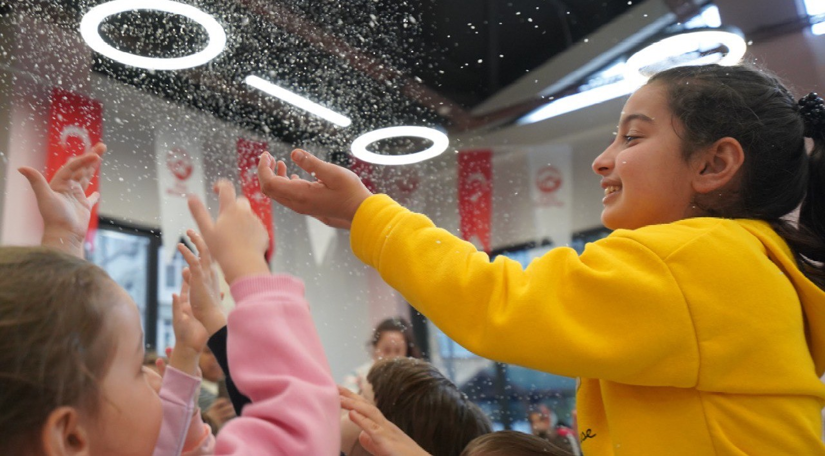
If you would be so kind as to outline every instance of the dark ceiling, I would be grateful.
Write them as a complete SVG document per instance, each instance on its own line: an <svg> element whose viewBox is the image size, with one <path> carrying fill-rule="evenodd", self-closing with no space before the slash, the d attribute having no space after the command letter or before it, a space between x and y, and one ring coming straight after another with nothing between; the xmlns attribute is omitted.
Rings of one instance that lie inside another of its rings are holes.
<svg viewBox="0 0 825 456"><path fill-rule="evenodd" d="M298 144L306 142L344 145L367 130L401 124L438 125L448 130L466 130L485 121L473 118L468 110L634 6L628 0L292 0L286 3L266 0L184 0L214 15L228 32L227 50L209 64L192 70L153 72L127 67L97 55L94 70L118 80L207 111L265 134ZM186 19L160 13L132 12L109 18L100 29L105 39L121 50L151 56L179 56L205 45L205 34L197 24ZM258 75L352 118L353 125L343 130L245 86L242 79L249 74ZM45 17L68 28L77 28L83 13L104 0L24 0L7 3L6 10Z"/></svg>

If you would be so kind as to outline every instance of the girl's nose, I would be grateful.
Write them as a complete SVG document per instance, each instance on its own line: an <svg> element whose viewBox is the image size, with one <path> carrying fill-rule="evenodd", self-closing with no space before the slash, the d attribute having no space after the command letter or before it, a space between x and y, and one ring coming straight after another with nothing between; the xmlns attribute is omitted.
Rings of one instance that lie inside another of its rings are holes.
<svg viewBox="0 0 825 456"><path fill-rule="evenodd" d="M604 176L610 173L613 167L614 163L614 159L612 151L612 145L606 149L596 158L592 164L592 168L595 173Z"/></svg>

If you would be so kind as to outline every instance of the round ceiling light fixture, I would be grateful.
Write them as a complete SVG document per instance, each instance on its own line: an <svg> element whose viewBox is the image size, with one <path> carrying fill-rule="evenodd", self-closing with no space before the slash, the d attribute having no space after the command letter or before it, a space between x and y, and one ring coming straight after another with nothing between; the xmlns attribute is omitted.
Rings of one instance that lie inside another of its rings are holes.
<svg viewBox="0 0 825 456"><path fill-rule="evenodd" d="M354 140L351 147L352 155L363 161L375 164L386 165L401 165L418 163L436 157L445 151L449 145L449 139L447 135L437 130L431 128L415 126L396 126L375 130L362 135ZM381 140L398 137L415 137L427 139L433 142L432 146L422 151L403 155L383 155L372 152L367 149L368 145Z"/></svg>
<svg viewBox="0 0 825 456"><path fill-rule="evenodd" d="M725 66L731 66L740 62L746 51L747 44L741 35L732 31L718 29L690 31L669 37L648 46L632 55L625 64L624 76L627 81L640 85L645 83L651 75L643 72L643 68L652 68L654 72L680 66L708 64L713 63ZM728 49L723 56L718 57L719 52L712 52L721 47Z"/></svg>
<svg viewBox="0 0 825 456"><path fill-rule="evenodd" d="M224 29L212 16L192 6L169 0L144 0L137 2L130 0L114 0L94 7L87 12L82 19L80 26L80 31L83 38L90 47L97 52L115 61L132 66L152 70L176 70L196 67L208 62L217 56L224 50L227 39ZM187 56L172 58L158 58L142 56L121 51L113 47L104 41L100 34L99 28L102 22L109 17L120 13L139 10L153 10L183 16L197 23L204 28L209 37L207 46L203 50Z"/></svg>

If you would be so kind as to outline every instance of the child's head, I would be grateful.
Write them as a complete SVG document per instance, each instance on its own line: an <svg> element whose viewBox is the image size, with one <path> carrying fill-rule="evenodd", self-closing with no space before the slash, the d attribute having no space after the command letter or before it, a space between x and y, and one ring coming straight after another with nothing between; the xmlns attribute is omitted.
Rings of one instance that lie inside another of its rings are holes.
<svg viewBox="0 0 825 456"><path fill-rule="evenodd" d="M415 343L410 323L402 318L390 318L383 321L375 328L370 343L372 350L372 356L374 360L385 359L389 359L397 357L406 357L421 358L421 354Z"/></svg>
<svg viewBox="0 0 825 456"><path fill-rule="evenodd" d="M460 456L574 456L571 452L561 448L542 438L515 431L499 431L480 436L471 441L463 451Z"/></svg>
<svg viewBox="0 0 825 456"><path fill-rule="evenodd" d="M143 338L136 306L126 292L118 286L99 268L83 260L43 248L1 247L0 252L0 399L0 454L57 454L74 450L86 451L95 454L151 454L159 430L162 411L155 388L159 386L157 375L150 378L143 367Z"/></svg>
<svg viewBox="0 0 825 456"><path fill-rule="evenodd" d="M629 99L622 114L617 139L594 163L594 170L603 177L605 191L603 223L610 228L634 228L657 223L666 223L693 216L710 216L775 220L789 213L800 204L807 190L809 170L804 138L805 128L797 101L777 79L764 72L743 66L724 67L716 65L678 67L658 73Z"/></svg>
<svg viewBox="0 0 825 456"><path fill-rule="evenodd" d="M366 399L374 404L389 421L393 423L432 456L456 456L473 438L491 431L491 425L487 416L434 367L425 361L409 358L397 358L376 363L369 372L363 394ZM345 416L342 423L342 450L349 456L367 454L356 441L360 430Z"/></svg>

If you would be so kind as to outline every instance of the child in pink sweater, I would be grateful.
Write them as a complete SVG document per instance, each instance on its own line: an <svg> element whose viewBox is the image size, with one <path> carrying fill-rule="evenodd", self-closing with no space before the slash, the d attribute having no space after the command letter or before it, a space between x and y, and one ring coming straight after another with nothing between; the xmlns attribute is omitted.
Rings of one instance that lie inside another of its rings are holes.
<svg viewBox="0 0 825 456"><path fill-rule="evenodd" d="M338 396L307 307L301 282L287 275L271 275L263 256L268 241L265 230L244 199L236 199L232 185L224 181L217 186L221 203L219 218L214 222L200 201L192 201L191 207L205 241L224 271L238 306L229 316L229 354L235 383L252 401L238 418L224 428L214 445L194 411L194 391L197 387L197 358L209 334L196 318L194 281L191 302L176 296L175 325L179 343L172 355L159 396L159 378L142 367L143 339L137 308L126 292L97 267L80 259L86 227L97 195L85 196L85 190L105 148L98 146L90 153L72 160L48 183L35 169L21 169L36 193L45 228L43 248L0 247L0 353L0 454L178 454L185 450L192 454L283 455L337 455L337 440L328 438L338 434Z"/></svg>

